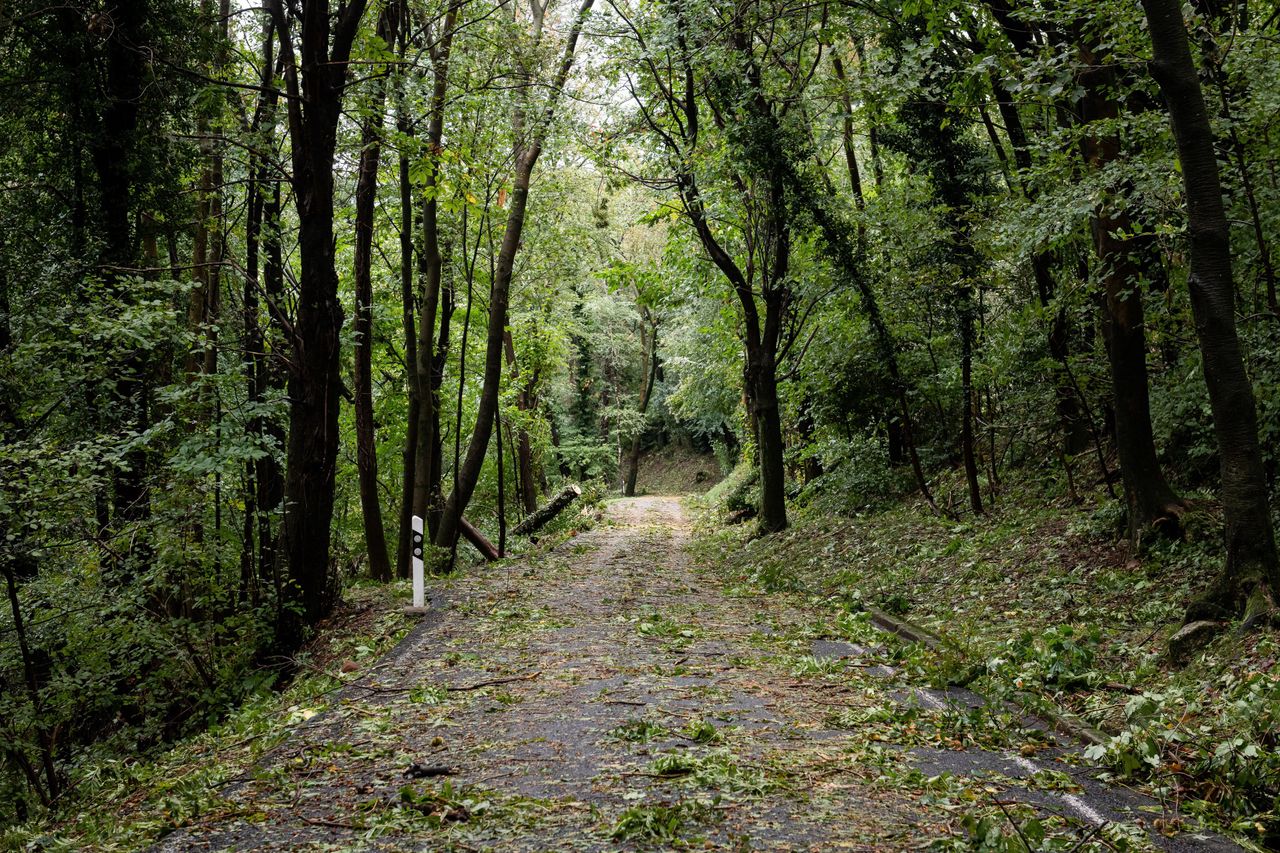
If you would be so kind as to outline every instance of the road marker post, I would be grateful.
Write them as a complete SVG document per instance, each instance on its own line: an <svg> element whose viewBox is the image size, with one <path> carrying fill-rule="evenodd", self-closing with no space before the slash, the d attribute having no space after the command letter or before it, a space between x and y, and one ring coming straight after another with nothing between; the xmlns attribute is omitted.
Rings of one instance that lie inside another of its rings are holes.
<svg viewBox="0 0 1280 853"><path fill-rule="evenodd" d="M415 515L412 519L411 552L412 562L412 605L405 609L405 613L421 615L428 612L425 602L424 553L425 546L423 518Z"/></svg>

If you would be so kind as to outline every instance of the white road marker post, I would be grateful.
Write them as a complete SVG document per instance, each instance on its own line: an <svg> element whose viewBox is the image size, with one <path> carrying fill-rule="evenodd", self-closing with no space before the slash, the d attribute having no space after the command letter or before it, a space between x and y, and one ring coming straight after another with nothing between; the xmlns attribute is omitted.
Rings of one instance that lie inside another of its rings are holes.
<svg viewBox="0 0 1280 853"><path fill-rule="evenodd" d="M412 519L411 554L412 562L412 606L405 609L408 614L425 614L428 610L425 604L424 555L425 542L423 518L415 515Z"/></svg>

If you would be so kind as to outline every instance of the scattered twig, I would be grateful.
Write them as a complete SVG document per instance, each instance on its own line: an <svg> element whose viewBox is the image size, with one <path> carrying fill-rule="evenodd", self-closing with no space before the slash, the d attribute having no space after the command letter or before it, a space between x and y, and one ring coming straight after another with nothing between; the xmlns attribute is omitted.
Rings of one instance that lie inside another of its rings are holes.
<svg viewBox="0 0 1280 853"><path fill-rule="evenodd" d="M310 825L332 828L355 830L364 830L366 827L343 822L309 818L305 816L299 816L302 821Z"/></svg>
<svg viewBox="0 0 1280 853"><path fill-rule="evenodd" d="M1137 644L1139 648L1143 647L1149 642L1165 627L1167 623L1159 623L1144 639Z"/></svg>
<svg viewBox="0 0 1280 853"><path fill-rule="evenodd" d="M1109 821L1105 821L1095 825L1092 830L1081 839L1068 853L1075 853L1081 849L1093 836L1098 834L1105 827L1109 824Z"/></svg>
<svg viewBox="0 0 1280 853"><path fill-rule="evenodd" d="M454 685L446 686L446 690L450 692L460 692L480 689L486 687L530 680L537 678L542 674L541 670L523 675L484 681L468 685Z"/></svg>
<svg viewBox="0 0 1280 853"><path fill-rule="evenodd" d="M455 771L452 767L445 765L424 765L412 762L406 770L405 775L411 778L424 778L453 775Z"/></svg>
<svg viewBox="0 0 1280 853"><path fill-rule="evenodd" d="M1030 851L1033 849L1022 830L1006 807L1006 802L994 798L994 796L990 798L1000 809L1023 843L1025 850Z"/></svg>

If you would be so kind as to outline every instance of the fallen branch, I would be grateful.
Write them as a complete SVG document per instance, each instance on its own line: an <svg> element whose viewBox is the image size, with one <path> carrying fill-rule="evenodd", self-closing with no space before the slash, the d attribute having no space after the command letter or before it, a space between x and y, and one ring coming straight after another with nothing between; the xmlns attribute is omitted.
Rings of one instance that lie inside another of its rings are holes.
<svg viewBox="0 0 1280 853"><path fill-rule="evenodd" d="M541 671L525 674L525 675L489 680L468 685L447 686L446 690L452 692L460 692L480 689L486 687L511 683L535 679L541 675Z"/></svg>
<svg viewBox="0 0 1280 853"><path fill-rule="evenodd" d="M536 510L517 525L512 532L516 535L526 536L536 532L552 520L582 494L582 489L576 485L569 485L542 507Z"/></svg>
<svg viewBox="0 0 1280 853"><path fill-rule="evenodd" d="M486 560L491 562L500 559L500 555L496 546L489 540L473 525L462 516L457 523L462 536L478 550Z"/></svg>
<svg viewBox="0 0 1280 853"><path fill-rule="evenodd" d="M368 827L344 822L309 818L305 816L299 816L304 823L315 826L330 828L356 830L362 830Z"/></svg>

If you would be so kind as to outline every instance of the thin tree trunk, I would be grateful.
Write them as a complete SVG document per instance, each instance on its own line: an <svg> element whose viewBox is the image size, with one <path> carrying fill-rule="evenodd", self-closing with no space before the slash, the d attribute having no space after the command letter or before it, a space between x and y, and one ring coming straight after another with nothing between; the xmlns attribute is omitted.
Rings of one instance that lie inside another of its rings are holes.
<svg viewBox="0 0 1280 853"><path fill-rule="evenodd" d="M16 642L18 647L24 682L32 708L32 712L42 774L38 775L30 770L27 775L42 803L47 806L62 793L63 779L55 761L55 746L54 735L46 725L39 680L32 653L29 647L25 621L18 593L14 566L9 557L0 557L0 571L4 575ZM13 752L17 754L19 750L15 748Z"/></svg>
<svg viewBox="0 0 1280 853"><path fill-rule="evenodd" d="M408 381L408 407L405 439L402 451L402 469L396 574L400 578L409 578L411 569L413 503L417 464L422 392L418 376L416 309L414 290L414 216L413 193L408 152L402 145L398 159L400 210L400 271L402 322L405 351L405 370ZM397 75L396 98L397 130L403 137L409 136L413 127L406 100L407 73L402 68ZM402 62L407 55L409 23L407 9L402 8L398 44L398 55Z"/></svg>
<svg viewBox="0 0 1280 853"><path fill-rule="evenodd" d="M637 410L642 419L647 413L656 379L658 368L658 331L656 322L651 322L648 334L642 333L642 340L647 344L644 357L645 371L645 382ZM638 431L631 441L627 456L627 465L624 483L624 496L634 496L637 482L643 435L643 431Z"/></svg>
<svg viewBox="0 0 1280 853"><path fill-rule="evenodd" d="M259 290L264 286L260 273L263 250L262 230L270 201L268 195L267 166L257 154L250 157L245 236L246 254L243 296L243 356L246 379L246 399L255 410L262 405L267 385L266 345L260 322ZM256 606L261 600L261 582L265 579L260 570L263 554L270 546L270 521L259 502L262 497L261 477L267 474L266 458L246 461L240 585L242 599L247 595ZM278 93L269 83L277 72L274 45L275 37L273 24L269 18L264 26L262 56L262 84L264 88L250 126L251 132L258 133L265 125L274 130ZM266 434L264 420L256 410L246 427L250 440L260 444ZM274 253L278 257L278 233ZM278 221L271 224L278 229Z"/></svg>
<svg viewBox="0 0 1280 853"><path fill-rule="evenodd" d="M1058 366L1054 371L1056 409L1062 429L1063 450L1068 459L1082 453L1088 446L1088 431L1077 399L1065 374L1068 369L1070 330L1069 318L1064 308L1052 308L1056 287L1053 274L1054 258L1050 251L1041 249L1032 253L1030 261L1040 306L1050 314L1047 344L1051 356ZM1027 176L1033 166L1030 144L1017 106L1012 96L999 79L992 74L992 88L1012 150L1022 194L1033 201L1038 197L1038 192Z"/></svg>
<svg viewBox="0 0 1280 853"><path fill-rule="evenodd" d="M975 402L972 375L973 342L975 337L974 320L974 299L971 286L965 286L960 295L959 318L961 345L962 423L961 438L962 456L968 487L971 510L979 516L984 512L982 502L977 461L975 449L974 412Z"/></svg>
<svg viewBox="0 0 1280 853"><path fill-rule="evenodd" d="M1094 246L1101 265L1103 329L1111 375L1114 402L1116 440L1126 500L1130 545L1138 549L1149 530L1171 537L1179 534L1185 504L1167 483L1156 456L1150 410L1142 284L1148 278L1139 262L1139 248L1125 235L1134 231L1124 200L1111 197L1097 206L1091 224ZM1081 105L1083 122L1114 122L1121 112L1111 93L1116 74L1114 67L1087 46L1081 46L1081 60L1087 70L1079 76L1085 92ZM1089 167L1099 174L1120 156L1120 140L1113 130L1101 134L1086 134L1081 143L1082 154Z"/></svg>
<svg viewBox="0 0 1280 853"><path fill-rule="evenodd" d="M541 152L542 137L555 114L557 103L567 81L582 28L595 0L584 0L571 27L556 76L552 82L542 115L526 141L519 142L509 212L494 275L488 323L484 377L475 425L465 458L455 475L455 484L442 512L435 540L438 545L452 548L456 543L459 522L474 492L487 451L497 405L502 373L503 350L512 275L525 221L531 174ZM521 131L521 116L517 113L517 132Z"/></svg>
<svg viewBox="0 0 1280 853"><path fill-rule="evenodd" d="M474 492L487 451L497 407L504 354L503 349L512 274L524 224L531 173L539 152L536 142L517 156L517 163L506 227L497 262L496 276L491 289L483 382L475 426L466 454L456 471L454 487L445 503L435 541L440 547L452 547L456 542L459 521Z"/></svg>
<svg viewBox="0 0 1280 853"><path fill-rule="evenodd" d="M260 352L263 346L258 314L259 304L257 289L260 285L259 276L259 240L262 218L261 173L255 164L251 164L247 194L247 205L245 235L245 270L243 294L242 368L245 374L246 398L250 407L255 409L260 405L258 369ZM240 595L243 602L251 597L257 601L257 590L255 582L257 501L256 462L248 459L244 466L244 507L240 569ZM260 418L255 415L251 418L246 430L251 439L261 434Z"/></svg>
<svg viewBox="0 0 1280 853"><path fill-rule="evenodd" d="M518 486L517 491L521 498L523 509L526 515L537 509L537 485L533 473L532 450L531 440L527 430L521 427L518 431L515 447L518 469ZM536 382L536 374L521 386L517 397L517 409L524 417L533 407L532 402L535 398L532 389ZM504 348L511 381L518 382L520 378L520 372L516 357L513 338L509 328L504 339Z"/></svg>
<svg viewBox="0 0 1280 853"><path fill-rule="evenodd" d="M412 513L428 520L428 532L434 536L439 524L442 449L439 422L439 394L448 342L448 328L453 300L442 300L443 259L439 240L438 159L442 146L450 56L461 0L453 0L446 13L440 43L433 51L434 75L427 132L428 154L422 221L423 246L419 261L424 280L424 293L414 363L418 404L413 488ZM440 330L438 338L436 329L438 315Z"/></svg>
<svg viewBox="0 0 1280 853"><path fill-rule="evenodd" d="M851 187L856 207L860 215L865 211L866 204L862 181L854 144L853 106L842 61L838 53L832 53L833 69L840 84L841 102L843 110L842 123L842 146ZM866 246L866 222L860 217L857 226L859 251L864 253Z"/></svg>
<svg viewBox="0 0 1280 853"><path fill-rule="evenodd" d="M499 557L505 556L507 528L506 506L505 469L506 468L502 434L502 418L500 409L495 411L494 420L494 427L496 447L497 471L497 501L498 509L499 541L497 551Z"/></svg>
<svg viewBox="0 0 1280 853"><path fill-rule="evenodd" d="M1179 0L1142 0L1155 55L1150 68L1167 101L1183 176L1191 253L1188 285L1211 405L1221 467L1221 498L1226 519L1226 559L1223 571L1208 594L1188 610L1188 620L1205 613L1244 613L1246 625L1270 617L1280 579L1280 569L1269 512L1253 390L1245 368L1235 323L1235 304L1229 225L1226 217L1211 124L1192 56Z"/></svg>
<svg viewBox="0 0 1280 853"><path fill-rule="evenodd" d="M264 192L262 249L265 256L263 275L263 291L268 303L269 326L257 356L257 397L264 400L270 393L283 391L287 382L284 364L288 347L284 318L281 313L283 297L283 256L281 244L281 186L279 181L273 181L268 192ZM283 471L274 451L269 451L255 462L256 498L259 554L257 576L260 585L270 582L279 607L282 588L277 559L277 538L273 530L272 515L280 510L284 495ZM261 439L270 442L274 448L284 447L287 439L282 426L273 419L263 418L258 425Z"/></svg>
<svg viewBox="0 0 1280 853"><path fill-rule="evenodd" d="M365 542L372 579L389 582L392 574L386 543L378 481L377 442L373 406L372 383L373 317L372 308L372 247L386 85L384 78L374 81L374 91L367 107L371 115L363 122L355 199L355 238L353 272L355 291L355 324L354 384L357 465ZM378 24L378 33L385 43L391 43L399 24L396 15L399 7L393 3L385 7Z"/></svg>

